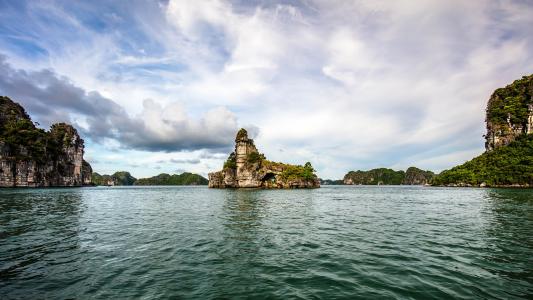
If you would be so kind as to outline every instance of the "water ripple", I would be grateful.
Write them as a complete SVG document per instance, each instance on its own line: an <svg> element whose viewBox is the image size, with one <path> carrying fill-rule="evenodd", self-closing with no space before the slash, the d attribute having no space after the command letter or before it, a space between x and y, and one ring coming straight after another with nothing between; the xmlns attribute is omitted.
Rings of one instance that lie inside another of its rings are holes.
<svg viewBox="0 0 533 300"><path fill-rule="evenodd" d="M406 187L360 187L340 186L309 190L274 191L262 190L213 190L202 187L160 187L0 190L0 294L3 299L66 298L142 298L146 299L175 298L213 299L218 298L370 299L530 299L533 294L533 190L500 190Z"/></svg>

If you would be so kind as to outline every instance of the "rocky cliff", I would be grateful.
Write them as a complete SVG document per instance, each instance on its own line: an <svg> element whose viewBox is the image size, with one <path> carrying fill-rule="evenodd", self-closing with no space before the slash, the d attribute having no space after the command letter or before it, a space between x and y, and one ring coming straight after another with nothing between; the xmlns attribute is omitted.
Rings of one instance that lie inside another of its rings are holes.
<svg viewBox="0 0 533 300"><path fill-rule="evenodd" d="M84 148L84 142L73 127L64 123L54 124L48 132L36 127L22 106L7 97L0 97L0 187L37 187L60 186L81 186L90 182L92 169L88 163L83 160Z"/></svg>
<svg viewBox="0 0 533 300"><path fill-rule="evenodd" d="M497 89L490 98L486 110L486 124L487 130L485 147L487 151L479 156L463 164L444 171L434 178L432 182L433 185L458 186L505 187L533 187L533 133L533 85L533 74L517 80L503 88Z"/></svg>
<svg viewBox="0 0 533 300"><path fill-rule="evenodd" d="M529 75L517 80L503 88L497 89L491 96L488 103L486 111L486 124L487 132L485 136L486 141L485 146L488 151L495 149L495 148L507 145L523 134L533 133L533 75Z"/></svg>
<svg viewBox="0 0 533 300"><path fill-rule="evenodd" d="M245 129L241 129L237 134L235 141L235 151L230 154L221 171L209 173L209 187L214 188L316 188L320 187L320 183L310 163L307 163L303 166L286 164L268 161L256 148L253 140L249 138Z"/></svg>

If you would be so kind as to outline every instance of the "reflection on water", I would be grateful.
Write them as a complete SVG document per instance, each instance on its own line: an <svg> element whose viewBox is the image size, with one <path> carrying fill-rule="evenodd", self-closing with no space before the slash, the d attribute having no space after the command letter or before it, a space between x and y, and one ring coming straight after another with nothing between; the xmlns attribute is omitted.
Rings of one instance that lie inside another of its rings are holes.
<svg viewBox="0 0 533 300"><path fill-rule="evenodd" d="M482 298L527 299L533 292L533 234L533 190L467 189L407 187L365 187L340 186L309 190L215 190L202 187L130 187L116 188L0 190L0 294L5 298L93 298L97 299L132 298L194 298L312 298L478 299Z"/></svg>
<svg viewBox="0 0 533 300"><path fill-rule="evenodd" d="M247 240L247 236L253 233L249 232L254 228L260 226L260 222L265 213L264 200L262 200L259 192L252 190L228 190L225 196L223 217L225 218L224 226L228 228L230 235L235 235L234 238L242 240Z"/></svg>

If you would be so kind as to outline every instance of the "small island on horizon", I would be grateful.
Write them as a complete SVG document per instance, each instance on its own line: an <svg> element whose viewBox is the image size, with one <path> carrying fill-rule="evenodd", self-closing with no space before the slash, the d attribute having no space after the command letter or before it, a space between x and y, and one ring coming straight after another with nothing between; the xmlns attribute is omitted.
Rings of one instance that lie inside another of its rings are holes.
<svg viewBox="0 0 533 300"><path fill-rule="evenodd" d="M221 171L209 173L209 188L320 188L320 182L310 162L306 162L304 166L286 164L267 160L265 156L258 151L254 144L253 139L250 139L246 130L242 127L237 134L235 140L235 150L230 154Z"/></svg>

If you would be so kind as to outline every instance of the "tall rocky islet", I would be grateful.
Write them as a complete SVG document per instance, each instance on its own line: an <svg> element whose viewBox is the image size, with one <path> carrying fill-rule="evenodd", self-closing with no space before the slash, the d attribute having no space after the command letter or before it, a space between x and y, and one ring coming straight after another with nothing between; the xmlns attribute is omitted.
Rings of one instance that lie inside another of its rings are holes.
<svg viewBox="0 0 533 300"><path fill-rule="evenodd" d="M91 184L92 167L83 159L84 149L84 141L80 137L76 129L70 125L63 123L54 124L48 132L36 127L22 106L14 102L10 98L1 96L0 101L0 187L56 187L81 186Z"/></svg>
<svg viewBox="0 0 533 300"><path fill-rule="evenodd" d="M209 187L214 188L316 188L320 187L320 182L316 175L310 163L307 163L303 166L286 164L268 161L256 148L253 140L249 138L246 129L240 129L236 136L235 143L235 150L224 163L223 170L217 172L209 173Z"/></svg>
<svg viewBox="0 0 533 300"><path fill-rule="evenodd" d="M487 151L509 144L521 135L533 133L533 74L522 78L503 88L496 89L489 99L486 112L486 124L487 132L485 136L486 141L485 146Z"/></svg>
<svg viewBox="0 0 533 300"><path fill-rule="evenodd" d="M463 164L442 172L432 180L432 185L457 186L508 187L533 187L533 75L525 76L502 88L496 89L489 99L486 111L486 125L485 144L486 152Z"/></svg>

